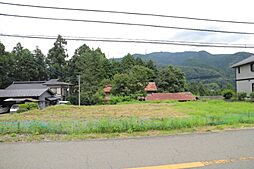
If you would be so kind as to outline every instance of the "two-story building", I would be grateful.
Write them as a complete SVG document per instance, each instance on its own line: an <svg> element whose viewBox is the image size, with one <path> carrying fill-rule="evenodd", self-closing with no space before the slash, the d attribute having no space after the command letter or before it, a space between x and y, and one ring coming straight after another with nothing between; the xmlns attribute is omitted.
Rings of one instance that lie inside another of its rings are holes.
<svg viewBox="0 0 254 169"><path fill-rule="evenodd" d="M254 92L254 55L247 58L231 66L233 68L235 68L236 91L239 92L244 92L248 94L248 95L252 92Z"/></svg>
<svg viewBox="0 0 254 169"><path fill-rule="evenodd" d="M70 94L70 86L72 86L72 84L59 81L57 80L59 79L52 79L48 81L14 81L11 85L4 89L0 90L0 106L2 105L6 105L9 107L17 103L22 103L28 101L33 101L38 102L39 107L41 108L45 108L46 106L53 105L57 104L59 100L66 100L67 98Z"/></svg>

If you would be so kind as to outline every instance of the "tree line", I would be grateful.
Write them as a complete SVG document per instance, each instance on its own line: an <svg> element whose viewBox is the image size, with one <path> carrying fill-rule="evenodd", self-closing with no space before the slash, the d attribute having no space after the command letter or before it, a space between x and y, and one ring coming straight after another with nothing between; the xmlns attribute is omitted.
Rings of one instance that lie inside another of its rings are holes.
<svg viewBox="0 0 254 169"><path fill-rule="evenodd" d="M11 52L6 52L4 44L0 43L0 88L4 88L11 84L14 81L41 81L56 78L73 84L74 86L72 94L69 99L74 103L77 103L77 88L78 80L77 76L80 75L81 79L81 104L97 104L103 96L102 90L105 85L112 84L112 95L119 96L130 96L135 97L145 95L144 89L150 80L156 82L159 92L171 92L192 91L196 94L205 94L205 87L199 87L200 84L191 84L187 82L183 72L176 67L170 66L159 68L150 60L148 61L143 61L142 59L133 57L131 54L128 54L121 59L107 59L105 55L100 48L92 49L85 44L76 49L74 55L70 57L68 56L66 48L67 42L63 37L59 35L51 49L49 49L48 54L44 55L38 46L33 52L25 48L19 43L13 49Z"/></svg>

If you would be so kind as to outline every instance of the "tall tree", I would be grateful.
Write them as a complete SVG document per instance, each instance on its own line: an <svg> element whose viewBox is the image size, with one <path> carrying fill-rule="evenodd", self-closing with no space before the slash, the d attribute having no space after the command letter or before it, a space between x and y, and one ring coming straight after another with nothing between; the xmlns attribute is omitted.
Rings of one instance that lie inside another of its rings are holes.
<svg viewBox="0 0 254 169"><path fill-rule="evenodd" d="M37 69L37 68L39 65L36 61L33 54L27 49L23 47L19 42L14 48L11 54L14 57L15 61L13 67L13 74L14 80L29 81L31 81L38 80L38 79L40 75Z"/></svg>
<svg viewBox="0 0 254 169"><path fill-rule="evenodd" d="M113 94L118 95L127 96L125 95L136 94L142 94L144 93L144 89L147 84L152 78L154 75L154 71L146 67L138 65L136 65L128 72L130 73L126 73L118 74L114 75L113 80Z"/></svg>
<svg viewBox="0 0 254 169"><path fill-rule="evenodd" d="M168 66L168 67L161 69L158 74L157 81L157 85L160 91L167 92L180 92L185 90L186 84L186 80L183 72L179 69L172 66Z"/></svg>
<svg viewBox="0 0 254 169"><path fill-rule="evenodd" d="M4 44L1 43L1 40L0 42L0 56L4 55L5 53L5 48Z"/></svg>
<svg viewBox="0 0 254 169"><path fill-rule="evenodd" d="M126 96L131 94L132 93L131 78L128 74L124 73L122 74L115 74L113 78L113 84L112 93L115 95Z"/></svg>
<svg viewBox="0 0 254 169"><path fill-rule="evenodd" d="M154 71L144 66L136 65L130 70L129 75L131 78L131 82L133 87L132 90L132 94L137 93L143 93L145 88L149 81L152 81L154 76Z"/></svg>
<svg viewBox="0 0 254 169"><path fill-rule="evenodd" d="M152 60L150 60L146 63L146 67L148 67L148 68L153 70L156 71L157 71L157 70L156 66Z"/></svg>
<svg viewBox="0 0 254 169"><path fill-rule="evenodd" d="M123 73L124 71L120 60L115 59L111 59L110 62L112 66L112 71L113 75L117 74L118 73Z"/></svg>
<svg viewBox="0 0 254 169"><path fill-rule="evenodd" d="M111 63L109 61L105 56L105 54L101 52L100 48L95 49L97 50L91 49L86 45L84 44L76 50L74 55L70 60L68 64L69 70L69 72L71 72L70 78L72 82L72 83L77 84L77 75L81 75L81 85L82 97L87 99L82 99L87 101L88 102L83 104L92 104L94 99L88 99L90 98L88 97L93 98L96 93L100 87L101 82L105 79L111 79L113 75Z"/></svg>
<svg viewBox="0 0 254 169"><path fill-rule="evenodd" d="M135 60L136 64L135 65L145 66L145 62L142 62L144 61L140 58L138 56Z"/></svg>
<svg viewBox="0 0 254 169"><path fill-rule="evenodd" d="M0 89L2 89L8 86L12 82L13 78L14 59L11 54L5 51L5 46L0 41Z"/></svg>
<svg viewBox="0 0 254 169"><path fill-rule="evenodd" d="M128 54L122 58L121 63L123 71L124 72L128 72L135 64L136 66L136 59L130 54Z"/></svg>
<svg viewBox="0 0 254 169"><path fill-rule="evenodd" d="M39 48L37 45L36 49L35 49L33 54L35 59L37 71L39 75L37 79L38 80L47 80L48 78L48 74L46 62L46 58L45 56Z"/></svg>
<svg viewBox="0 0 254 169"><path fill-rule="evenodd" d="M54 44L54 47L49 50L46 61L47 64L49 69L49 74L50 78L55 78L64 79L66 76L66 66L67 64L66 59L68 56L66 52L65 46L67 45L67 41L64 39L63 39L61 35L58 35L58 36Z"/></svg>

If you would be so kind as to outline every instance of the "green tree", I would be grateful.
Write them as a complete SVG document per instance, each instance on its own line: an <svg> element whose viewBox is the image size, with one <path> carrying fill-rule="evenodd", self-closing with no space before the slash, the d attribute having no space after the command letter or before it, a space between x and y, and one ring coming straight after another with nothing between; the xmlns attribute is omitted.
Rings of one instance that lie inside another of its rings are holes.
<svg viewBox="0 0 254 169"><path fill-rule="evenodd" d="M137 66L133 66L133 67L130 71L129 75L133 78L134 78L139 82L143 84L144 84L150 81L154 76L154 71L144 66L135 65Z"/></svg>
<svg viewBox="0 0 254 169"><path fill-rule="evenodd" d="M110 61L106 58L104 52L103 54L99 48L95 49L97 50L91 49L86 45L84 44L76 50L74 55L70 60L68 64L68 69L70 73L69 77L73 84L77 84L77 75L81 75L81 85L82 97L86 98L93 97L92 101L88 99L86 99L85 98L83 103L85 104L85 99L87 102L87 104L94 104L97 97L96 96L97 91L100 89L101 82L105 79L111 79L113 75L112 74L112 67Z"/></svg>
<svg viewBox="0 0 254 169"><path fill-rule="evenodd" d="M128 72L132 67L136 65L136 61L135 58L130 54L128 54L122 58L121 63L123 72Z"/></svg>
<svg viewBox="0 0 254 169"><path fill-rule="evenodd" d="M159 69L157 80L157 86L160 91L165 92L180 92L185 90L186 84L186 80L183 72L179 69L172 66L167 66L169 67L164 68L160 70Z"/></svg>
<svg viewBox="0 0 254 169"><path fill-rule="evenodd" d="M209 91L202 82L193 82L189 84L188 85L188 90L192 93L196 95L202 96L209 95L210 95Z"/></svg>
<svg viewBox="0 0 254 169"><path fill-rule="evenodd" d="M89 90L95 92L96 92L99 86L100 82L104 79L110 79L112 74L111 72L110 63L100 49L92 50L84 50L84 52L79 54L73 57L76 59L74 65L75 65L74 72L81 75L82 87L83 90ZM84 46L85 45L81 46L81 51L84 47Z"/></svg>
<svg viewBox="0 0 254 169"><path fill-rule="evenodd" d="M146 67L138 65L135 65L137 66L133 66L130 70L129 73L125 73L119 74L114 75L112 82L113 84L113 94L115 95L126 96L136 94L144 94L144 89L147 84L151 79L154 75L154 71Z"/></svg>
<svg viewBox="0 0 254 169"><path fill-rule="evenodd" d="M54 47L49 50L46 61L47 64L49 69L49 74L50 78L54 78L65 79L66 75L66 66L67 64L66 59L68 56L66 52L65 46L67 45L67 41L64 39L63 39L61 35L58 35L58 36L54 44Z"/></svg>
<svg viewBox="0 0 254 169"><path fill-rule="evenodd" d="M48 74L46 62L46 58L45 56L39 48L40 47L36 47L35 51L34 49L34 54L33 54L35 59L36 67L39 75L37 79L38 80L47 80L48 78Z"/></svg>
<svg viewBox="0 0 254 169"><path fill-rule="evenodd" d="M5 51L5 46L0 41L0 89L2 89L6 87L12 83L14 77L13 71L15 60L13 56L9 53Z"/></svg>
<svg viewBox="0 0 254 169"><path fill-rule="evenodd" d="M146 67L147 67L152 70L157 71L157 70L156 66L152 60L150 60L146 63Z"/></svg>
<svg viewBox="0 0 254 169"><path fill-rule="evenodd" d="M122 64L120 60L112 59L111 58L110 62L112 66L112 74L114 75L118 73L123 73L124 72L124 68L123 70Z"/></svg>
<svg viewBox="0 0 254 169"><path fill-rule="evenodd" d="M14 48L11 54L11 59L12 57L15 61L12 67L13 71L12 76L13 74L13 79L17 81L31 81L38 80L40 76L39 71L38 73L37 67L39 66L33 54L27 49L23 48L23 47L19 42Z"/></svg>
<svg viewBox="0 0 254 169"><path fill-rule="evenodd" d="M145 62L142 62L144 61L140 58L138 56L135 60L135 65L144 66L145 66Z"/></svg>
<svg viewBox="0 0 254 169"><path fill-rule="evenodd" d="M127 74L115 74L113 78L113 85L112 92L114 95L127 96L131 94L131 79L129 75Z"/></svg>
<svg viewBox="0 0 254 169"><path fill-rule="evenodd" d="M5 55L6 51L5 53L5 48L4 43L3 45L0 41L0 56L1 56Z"/></svg>
<svg viewBox="0 0 254 169"><path fill-rule="evenodd" d="M132 86L131 91L132 94L139 93L144 93L144 89L148 83L148 82L152 80L154 76L154 71L144 66L135 65L137 66L132 66L134 67L130 70L129 74L131 86Z"/></svg>

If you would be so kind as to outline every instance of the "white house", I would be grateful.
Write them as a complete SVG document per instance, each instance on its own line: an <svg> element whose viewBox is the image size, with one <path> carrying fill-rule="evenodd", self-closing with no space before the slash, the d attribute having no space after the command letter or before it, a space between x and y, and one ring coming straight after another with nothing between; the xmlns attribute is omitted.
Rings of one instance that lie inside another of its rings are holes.
<svg viewBox="0 0 254 169"><path fill-rule="evenodd" d="M249 93L254 92L254 55L247 58L231 66L233 68L235 68L236 87L236 91L239 92L246 92L247 94L251 94Z"/></svg>

